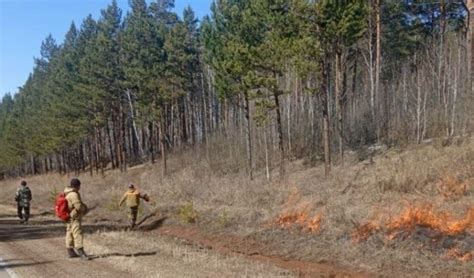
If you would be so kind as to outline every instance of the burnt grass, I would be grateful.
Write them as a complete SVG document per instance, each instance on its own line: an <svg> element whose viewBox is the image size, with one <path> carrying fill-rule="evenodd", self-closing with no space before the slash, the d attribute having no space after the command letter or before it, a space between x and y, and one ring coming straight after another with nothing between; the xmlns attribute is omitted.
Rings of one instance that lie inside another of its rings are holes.
<svg viewBox="0 0 474 278"><path fill-rule="evenodd" d="M261 242L264 247L260 249L262 255L279 257L328 264L343 268L350 268L355 272L363 269L377 275L397 276L404 272L404 277L449 276L462 277L469 277L472 273L472 261L462 262L456 258L447 256L450 250L455 249L461 254L466 254L474 250L474 235L467 232L455 235L446 235L426 227L417 227L412 231L399 231L394 238L389 239L386 233L382 231L375 233L365 240L358 243L353 242L350 234L333 234L327 230L312 234L304 232L300 229L282 229L269 227L246 236L248 240ZM358 268L357 265L363 265L363 268Z"/></svg>
<svg viewBox="0 0 474 278"><path fill-rule="evenodd" d="M456 235L447 235L429 228L423 227L416 227L414 231L400 231L392 241L394 245L400 244L405 241L411 242L417 246L422 246L426 250L428 250L434 254L441 256L445 255L450 250L456 248L461 253L465 254L474 250L474 235L466 232Z"/></svg>

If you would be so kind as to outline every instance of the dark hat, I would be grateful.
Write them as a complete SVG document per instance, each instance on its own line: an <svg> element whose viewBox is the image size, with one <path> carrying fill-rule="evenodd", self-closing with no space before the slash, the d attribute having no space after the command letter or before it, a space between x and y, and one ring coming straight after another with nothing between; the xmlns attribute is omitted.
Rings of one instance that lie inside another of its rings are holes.
<svg viewBox="0 0 474 278"><path fill-rule="evenodd" d="M70 187L76 188L80 187L81 183L79 179L75 178L74 178L72 179L71 179L70 183Z"/></svg>
<svg viewBox="0 0 474 278"><path fill-rule="evenodd" d="M22 179L21 184L22 186L26 186L27 184L27 182L23 180Z"/></svg>
<svg viewBox="0 0 474 278"><path fill-rule="evenodd" d="M130 189L134 189L136 187L132 184L129 184L128 188Z"/></svg>

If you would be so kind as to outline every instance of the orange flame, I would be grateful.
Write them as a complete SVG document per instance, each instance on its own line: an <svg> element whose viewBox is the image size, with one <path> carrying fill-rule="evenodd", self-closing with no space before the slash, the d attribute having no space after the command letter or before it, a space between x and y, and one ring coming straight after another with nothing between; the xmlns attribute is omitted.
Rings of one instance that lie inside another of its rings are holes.
<svg viewBox="0 0 474 278"><path fill-rule="evenodd" d="M321 226L322 217L322 213L319 213L309 221L307 225L307 230L312 233L319 231Z"/></svg>
<svg viewBox="0 0 474 278"><path fill-rule="evenodd" d="M474 227L474 207L469 210L466 216L462 219L455 219L447 213L438 213L433 210L432 206L428 205L423 206L417 206L409 207L402 212L402 214L388 222L386 225L390 233L392 233L399 230L412 231L418 226L425 227L435 230L447 235L456 235L465 232L465 231Z"/></svg>
<svg viewBox="0 0 474 278"><path fill-rule="evenodd" d="M437 184L438 190L446 199L450 198L454 198L462 196L467 194L468 188L468 184L467 182L463 182L457 178L451 175L441 179Z"/></svg>
<svg viewBox="0 0 474 278"><path fill-rule="evenodd" d="M295 226L299 227L305 231L313 233L319 231L321 225L322 219L322 215L323 214L319 213L313 217L310 217L312 208L311 204L305 204L301 205L297 208L286 212L279 215L274 222L277 226L285 229L289 229Z"/></svg>
<svg viewBox="0 0 474 278"><path fill-rule="evenodd" d="M445 258L455 258L462 262L468 262L472 260L473 260L474 252L474 251L462 253L459 249L455 248L454 248L452 249L451 249L446 253Z"/></svg>
<svg viewBox="0 0 474 278"><path fill-rule="evenodd" d="M384 229L387 233L388 239L393 240L402 232L413 232L418 227L425 227L443 234L452 236L461 234L473 230L474 226L474 207L470 208L464 218L457 219L447 213L438 212L434 211L431 205L424 205L422 206L411 206L407 208L398 216L391 219L380 225L376 224L378 222L372 221L360 226L356 227L351 235L353 243L358 243L365 240L378 231Z"/></svg>
<svg viewBox="0 0 474 278"><path fill-rule="evenodd" d="M379 226L371 222L370 222L363 225L356 227L351 236L354 243L358 243L365 240L375 233L380 230Z"/></svg>

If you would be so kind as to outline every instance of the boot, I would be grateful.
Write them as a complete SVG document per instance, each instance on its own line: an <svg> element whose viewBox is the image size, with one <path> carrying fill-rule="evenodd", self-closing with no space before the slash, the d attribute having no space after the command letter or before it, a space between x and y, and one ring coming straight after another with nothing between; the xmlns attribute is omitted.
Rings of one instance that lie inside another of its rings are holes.
<svg viewBox="0 0 474 278"><path fill-rule="evenodd" d="M67 248L68 257L71 258L76 258L80 256L75 252L73 248Z"/></svg>
<svg viewBox="0 0 474 278"><path fill-rule="evenodd" d="M90 260L90 259L84 251L84 249L83 248L79 248L78 250L77 248L77 252L81 259L86 260Z"/></svg>

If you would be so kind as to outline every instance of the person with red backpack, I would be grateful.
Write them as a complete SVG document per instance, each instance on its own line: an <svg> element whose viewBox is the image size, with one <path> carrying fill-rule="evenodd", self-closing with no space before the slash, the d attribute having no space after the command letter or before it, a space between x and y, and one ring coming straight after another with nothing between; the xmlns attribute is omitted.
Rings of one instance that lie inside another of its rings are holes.
<svg viewBox="0 0 474 278"><path fill-rule="evenodd" d="M70 185L65 188L64 192L59 195L56 201L56 213L59 218L66 222L66 239L65 237L67 252L69 258L81 257L83 259L88 260L89 258L84 250L83 243L82 221L82 217L86 214L88 210L87 206L83 203L79 192L81 184L78 178L74 178L70 181Z"/></svg>

